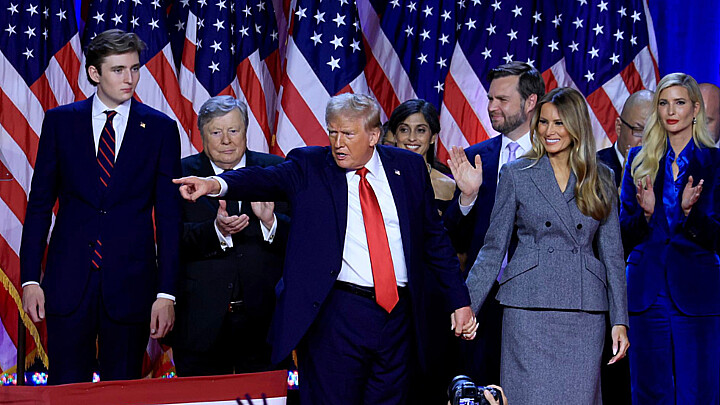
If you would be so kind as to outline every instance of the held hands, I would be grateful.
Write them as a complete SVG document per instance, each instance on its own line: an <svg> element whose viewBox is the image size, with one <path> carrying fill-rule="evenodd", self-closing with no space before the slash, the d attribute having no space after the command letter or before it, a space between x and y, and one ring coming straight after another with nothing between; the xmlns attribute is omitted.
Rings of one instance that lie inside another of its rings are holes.
<svg viewBox="0 0 720 405"><path fill-rule="evenodd" d="M22 306L24 311L28 314L34 323L41 322L45 317L44 305L45 301L44 293L41 287L35 284L29 284L23 288Z"/></svg>
<svg viewBox="0 0 720 405"><path fill-rule="evenodd" d="M645 216L648 222L654 211L655 203L655 196L650 176L646 176L645 178L640 180L636 185L637 192L636 195L637 200L640 206L644 211Z"/></svg>
<svg viewBox="0 0 720 405"><path fill-rule="evenodd" d="M681 205L684 215L688 216L693 205L697 202L702 191L704 181L702 178L695 187L692 186L694 181L692 176L689 176L685 187L683 191Z"/></svg>
<svg viewBox="0 0 720 405"><path fill-rule="evenodd" d="M453 146L449 153L450 157L448 164L457 185L461 192L460 201L461 205L468 205L474 200L478 193L479 189L482 184L482 162L479 155L475 155L474 167L469 161L463 149L456 146Z"/></svg>
<svg viewBox="0 0 720 405"><path fill-rule="evenodd" d="M466 306L455 310L451 315L451 329L454 330L455 335L465 340L471 340L475 338L478 327L475 317L470 307Z"/></svg>
<svg viewBox="0 0 720 405"><path fill-rule="evenodd" d="M216 180L209 178L202 178L194 176L190 176L177 179L172 179L173 183L180 185L179 191L184 199L195 202L198 198L208 194L217 194L221 191L220 184Z"/></svg>
<svg viewBox="0 0 720 405"><path fill-rule="evenodd" d="M263 224L266 228L270 229L274 223L274 202L251 202L251 207L255 215L261 220Z"/></svg>
<svg viewBox="0 0 720 405"><path fill-rule="evenodd" d="M151 312L150 333L150 338L157 339L164 337L167 333L173 329L175 316L174 311L174 303L172 300L164 298L157 298L155 302L153 303Z"/></svg>
<svg viewBox="0 0 720 405"><path fill-rule="evenodd" d="M619 360L625 357L630 346L630 343L627 335L627 331L626 326L622 325L614 325L611 332L613 353L614 357L612 357L608 363L608 365L613 364Z"/></svg>
<svg viewBox="0 0 720 405"><path fill-rule="evenodd" d="M227 209L227 202L224 200L219 200L219 206L215 222L220 232L226 237L241 231L249 225L249 218L246 214L229 216Z"/></svg>

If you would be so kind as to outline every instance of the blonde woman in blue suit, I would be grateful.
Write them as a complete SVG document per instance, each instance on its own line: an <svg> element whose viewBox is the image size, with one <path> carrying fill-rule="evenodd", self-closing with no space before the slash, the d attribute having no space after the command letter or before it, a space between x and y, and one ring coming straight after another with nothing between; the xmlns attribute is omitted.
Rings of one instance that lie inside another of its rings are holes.
<svg viewBox="0 0 720 405"><path fill-rule="evenodd" d="M618 218L617 198L611 169L596 162L596 149L585 100L578 91L568 88L557 88L541 99L531 124L532 148L523 158L502 167L489 229L483 246L467 279L473 309L477 310L487 297L494 281L499 277L500 287L497 298L504 307L501 362L501 384L512 402L528 405L552 403L601 404L600 369L605 330L605 317L609 314L612 330L614 356L610 364L624 357L629 346L627 335L628 317L623 255ZM451 168L459 184L479 174L456 147L451 153ZM503 259L513 233L517 229L518 245L506 268L501 271Z"/></svg>

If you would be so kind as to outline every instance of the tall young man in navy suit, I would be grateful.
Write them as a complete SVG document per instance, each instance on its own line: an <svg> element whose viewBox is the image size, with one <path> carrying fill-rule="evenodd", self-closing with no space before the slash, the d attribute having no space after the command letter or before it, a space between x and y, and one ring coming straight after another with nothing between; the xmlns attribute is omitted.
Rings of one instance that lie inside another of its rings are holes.
<svg viewBox="0 0 720 405"><path fill-rule="evenodd" d="M433 192L426 166L418 154L378 144L380 130L379 105L366 95L343 94L330 99L325 113L331 146L299 148L290 152L285 162L269 168L249 167L208 178L188 177L176 180L184 197L192 201L208 193L230 199L268 201L284 198L290 200L293 212L283 277L276 290L279 295L271 329L274 362L281 360L297 346L301 401L305 404L406 404L409 392L413 348L417 350L421 365L428 347L425 340L428 328L444 328L448 325L428 325L424 315L427 305L444 305L452 320L456 335L473 338L475 323L469 307L469 296L461 276L456 255L442 227L433 199ZM425 277L435 278L445 293L446 302L427 302L423 288Z"/></svg>
<svg viewBox="0 0 720 405"><path fill-rule="evenodd" d="M176 123L165 115L132 99L139 78L140 66L139 54L146 46L137 35L110 29L96 36L87 47L86 73L90 82L97 87L96 94L89 99L49 110L44 119L23 231L20 256L23 287L23 308L35 322L47 319L49 370L49 382L53 384L91 381L93 371L99 368L101 380L139 378L148 337L159 338L165 335L173 326L180 229L180 201L177 187L170 181L180 173L180 141ZM54 206L57 200L59 207L48 248L46 270L41 278L41 267Z"/></svg>
<svg viewBox="0 0 720 405"><path fill-rule="evenodd" d="M536 104L545 93L545 85L541 75L534 67L522 62L512 62L497 67L488 73L488 113L493 128L499 135L467 148L465 152L469 161L482 166L482 180L480 184L469 184L462 178L456 178L458 189L443 218L444 224L458 253L466 254L465 270L471 268L484 241L495 200L495 195L500 167L506 163L520 157L531 149L530 124ZM500 334L503 309L495 299L488 299L478 313L480 326L477 340L462 343L459 372L466 373L478 383L485 385L499 381L500 363ZM489 294L494 297L499 287L497 282ZM515 249L512 242L509 254Z"/></svg>

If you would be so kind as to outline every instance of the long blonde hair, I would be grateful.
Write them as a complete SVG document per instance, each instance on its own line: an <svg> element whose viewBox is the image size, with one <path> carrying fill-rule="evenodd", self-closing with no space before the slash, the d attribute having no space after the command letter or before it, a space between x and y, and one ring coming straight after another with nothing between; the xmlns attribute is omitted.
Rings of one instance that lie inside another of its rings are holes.
<svg viewBox="0 0 720 405"><path fill-rule="evenodd" d="M642 179L649 175L653 184L659 169L659 162L667 151L667 132L658 116L658 109L660 97L663 90L673 86L680 86L685 88L693 105L699 104L699 110L692 128L692 137L697 147L715 147L715 144L709 134L706 123L706 117L704 103L698 84L692 76L682 73L673 73L665 76L659 83L653 99L653 110L647 121L643 135L642 148L632 162L631 171L633 179L636 184Z"/></svg>
<svg viewBox="0 0 720 405"><path fill-rule="evenodd" d="M569 158L569 165L577 179L575 191L575 197L578 208L584 215L589 216L599 221L607 218L613 208L613 203L617 197L614 182L611 178L609 169L599 170L596 158L596 145L585 100L581 93L571 88L556 88L542 98L538 104L531 122L531 129L532 149L524 157L537 161L547 154L543 141L536 136L540 114L544 104L553 104L557 109L564 126L571 138Z"/></svg>

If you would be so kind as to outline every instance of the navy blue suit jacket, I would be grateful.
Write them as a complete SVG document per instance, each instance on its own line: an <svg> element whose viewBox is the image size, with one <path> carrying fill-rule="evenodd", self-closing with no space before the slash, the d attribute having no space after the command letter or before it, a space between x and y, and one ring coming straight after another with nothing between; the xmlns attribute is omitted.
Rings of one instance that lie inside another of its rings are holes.
<svg viewBox="0 0 720 405"><path fill-rule="evenodd" d="M696 147L690 160L687 175L692 176L696 184L700 179L704 179L703 191L687 217L673 229L669 228L663 200L663 189L665 177L665 158L660 159L658 172L653 186L656 202L654 212L649 222L645 219L643 210L636 200L636 189L630 172L632 163L641 147L630 150L622 183L620 220L624 247L629 254L626 271L627 275L629 311L635 312L647 309L655 300L666 279L672 299L681 311L688 315L720 315L720 262L717 254L720 241L720 149ZM682 189L677 192L682 196Z"/></svg>
<svg viewBox="0 0 720 405"><path fill-rule="evenodd" d="M597 158L603 163L613 170L616 187L620 187L621 180L622 176L622 167L617 155L614 145L607 148L602 149L597 152Z"/></svg>
<svg viewBox="0 0 720 405"><path fill-rule="evenodd" d="M469 269L475 261L479 251L483 245L490 221L490 216L495 202L500 156L500 150L502 146L502 136L496 136L480 143L471 146L465 149L468 160L474 165L475 156L479 154L482 160L483 180L476 201L467 216L463 216L460 210L459 201L460 191L456 190L455 196L443 216L443 222L458 253L467 253L467 268Z"/></svg>
<svg viewBox="0 0 720 405"><path fill-rule="evenodd" d="M249 167L220 175L228 184L227 199L273 201L284 197L291 202L292 220L286 253L283 278L276 289L278 300L271 330L274 363L284 359L300 341L316 317L333 286L341 269L348 211L346 171L335 164L329 147L306 147L292 150L282 164L269 168ZM424 315L426 306L443 304L426 301L423 287L425 277L435 277L445 294L448 312L470 304L469 296L459 271L457 258L442 226L433 200L434 196L427 169L421 157L411 152L391 147L376 146L386 173L398 213L408 275L408 282L416 340L421 364L425 362L427 328L447 328L448 324L428 325Z"/></svg>
<svg viewBox="0 0 720 405"><path fill-rule="evenodd" d="M64 315L73 312L79 305L91 271L91 261L96 240L102 240L102 296L107 312L113 319L132 322L149 321L151 306L158 292L176 295L176 282L179 265L178 250L181 227L180 216L180 195L172 180L180 175L180 140L176 123L165 115L134 100L131 105L127 126L108 189L101 191L92 126L92 98L49 110L44 118L22 237L20 256L22 282L40 281L41 267L54 206L57 200L59 206L48 249L46 269L41 285L46 297L46 310L49 314Z"/></svg>

